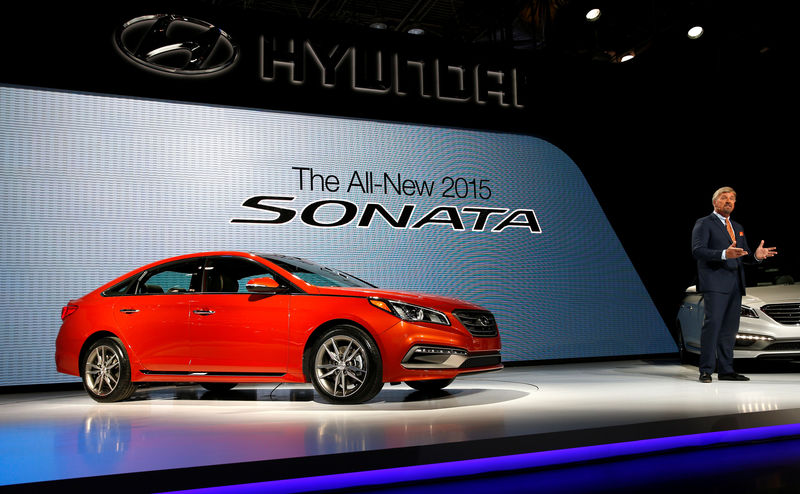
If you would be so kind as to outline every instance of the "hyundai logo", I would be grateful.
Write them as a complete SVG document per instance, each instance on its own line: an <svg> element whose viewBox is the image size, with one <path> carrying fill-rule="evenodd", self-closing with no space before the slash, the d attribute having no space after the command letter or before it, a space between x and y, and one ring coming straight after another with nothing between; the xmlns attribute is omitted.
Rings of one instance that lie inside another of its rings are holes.
<svg viewBox="0 0 800 494"><path fill-rule="evenodd" d="M490 320L487 316L483 315L481 315L478 319L478 323L480 326L487 327L491 325L491 321Z"/></svg>
<svg viewBox="0 0 800 494"><path fill-rule="evenodd" d="M239 47L226 32L208 22L184 16L163 14L137 17L123 24L116 34L116 43L120 50L129 58L140 65L157 71L186 76L213 74L224 70L234 65L239 58Z"/></svg>

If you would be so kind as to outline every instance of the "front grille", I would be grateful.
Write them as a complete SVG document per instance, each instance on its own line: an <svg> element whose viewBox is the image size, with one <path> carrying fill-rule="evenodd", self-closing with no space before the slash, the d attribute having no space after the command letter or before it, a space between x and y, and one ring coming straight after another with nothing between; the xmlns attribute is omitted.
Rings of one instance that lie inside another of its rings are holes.
<svg viewBox="0 0 800 494"><path fill-rule="evenodd" d="M474 337L494 337L498 335L498 329L494 318L490 311L470 310L454 310L453 314L466 328Z"/></svg>
<svg viewBox="0 0 800 494"><path fill-rule="evenodd" d="M777 322L786 325L800 325L800 303L788 303L784 304L770 304L761 307L761 310Z"/></svg>

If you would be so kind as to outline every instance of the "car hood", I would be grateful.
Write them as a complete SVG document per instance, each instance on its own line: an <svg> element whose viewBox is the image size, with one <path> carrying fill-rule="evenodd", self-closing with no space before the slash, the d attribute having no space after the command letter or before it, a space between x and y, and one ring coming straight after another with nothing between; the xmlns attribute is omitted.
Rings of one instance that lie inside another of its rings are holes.
<svg viewBox="0 0 800 494"><path fill-rule="evenodd" d="M451 311L457 309L487 310L480 306L460 299L417 292L366 288L334 287L316 287L320 294L326 294L342 296L354 296L383 298L446 311Z"/></svg>
<svg viewBox="0 0 800 494"><path fill-rule="evenodd" d="M781 303L800 303L800 284L793 284L791 285L777 285L750 287L747 288L747 294L743 299L743 303L747 305L759 307L766 304Z"/></svg>

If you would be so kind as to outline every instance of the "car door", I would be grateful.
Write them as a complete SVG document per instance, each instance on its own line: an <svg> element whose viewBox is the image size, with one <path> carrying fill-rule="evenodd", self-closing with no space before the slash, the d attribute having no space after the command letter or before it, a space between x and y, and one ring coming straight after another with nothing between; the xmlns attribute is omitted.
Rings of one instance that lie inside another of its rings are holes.
<svg viewBox="0 0 800 494"><path fill-rule="evenodd" d="M279 375L286 372L288 359L289 304L290 294L265 294L249 293L246 288L247 281L254 278L275 276L266 266L251 259L235 256L208 257L204 270L202 291L192 298L190 317L191 351L192 355L190 368L192 372L215 374L252 374Z"/></svg>
<svg viewBox="0 0 800 494"><path fill-rule="evenodd" d="M126 295L119 296L113 305L114 316L122 335L132 351L133 355L147 371L154 374L163 373L188 372L190 357L189 328L190 318L190 298L200 287L203 258L199 257L163 265L145 272Z"/></svg>

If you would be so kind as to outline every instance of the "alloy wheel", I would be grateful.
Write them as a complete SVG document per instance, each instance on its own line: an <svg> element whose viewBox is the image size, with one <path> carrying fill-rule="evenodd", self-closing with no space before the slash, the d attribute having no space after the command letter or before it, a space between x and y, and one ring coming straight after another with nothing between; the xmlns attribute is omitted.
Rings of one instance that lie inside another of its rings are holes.
<svg viewBox="0 0 800 494"><path fill-rule="evenodd" d="M318 383L329 396L336 398L346 398L355 394L362 388L369 372L368 356L365 349L357 339L347 335L336 335L324 340L317 350L314 362L314 370Z"/></svg>
<svg viewBox="0 0 800 494"><path fill-rule="evenodd" d="M119 382L121 374L121 367L119 357L113 348L105 345L101 345L94 348L91 352L86 361L85 369L85 381L87 386L91 392L98 396L106 396L112 393L116 388Z"/></svg>

